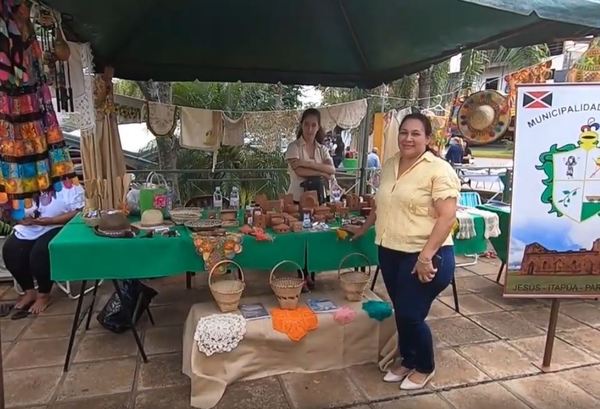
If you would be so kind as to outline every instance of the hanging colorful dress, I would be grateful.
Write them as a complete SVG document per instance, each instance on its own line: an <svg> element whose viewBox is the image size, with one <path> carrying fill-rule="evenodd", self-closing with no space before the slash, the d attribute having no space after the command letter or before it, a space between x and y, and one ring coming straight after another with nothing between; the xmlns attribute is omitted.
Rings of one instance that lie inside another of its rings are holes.
<svg viewBox="0 0 600 409"><path fill-rule="evenodd" d="M26 209L32 206L32 197L41 192L56 192L79 183L65 142L53 108L50 90L45 77L42 62L42 50L36 38L33 26L29 18L29 9L25 0L0 0L0 206L10 209L10 215L15 220L23 219Z"/></svg>

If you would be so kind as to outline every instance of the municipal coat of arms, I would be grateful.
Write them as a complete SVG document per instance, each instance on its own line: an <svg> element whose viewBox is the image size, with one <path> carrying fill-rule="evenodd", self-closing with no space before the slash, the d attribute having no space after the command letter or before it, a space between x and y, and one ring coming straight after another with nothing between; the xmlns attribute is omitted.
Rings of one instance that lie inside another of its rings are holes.
<svg viewBox="0 0 600 409"><path fill-rule="evenodd" d="M598 147L600 140L599 130L600 126L594 118L590 118L587 123L581 127L577 144L568 144L560 147L556 144L552 145L549 151L540 154L540 164L535 167L545 172L546 176L543 182L546 187L541 198L542 202L552 205L549 213L556 213L558 217L565 216L579 223L583 222L600 214L600 147Z"/></svg>

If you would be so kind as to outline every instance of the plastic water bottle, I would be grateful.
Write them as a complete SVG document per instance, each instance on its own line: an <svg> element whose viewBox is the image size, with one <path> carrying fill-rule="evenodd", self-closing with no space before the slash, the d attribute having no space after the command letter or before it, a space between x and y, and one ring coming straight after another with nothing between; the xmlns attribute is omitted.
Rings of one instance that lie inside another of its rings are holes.
<svg viewBox="0 0 600 409"><path fill-rule="evenodd" d="M308 229L312 227L312 223L311 219L310 214L309 212L305 212L303 216L303 228Z"/></svg>
<svg viewBox="0 0 600 409"><path fill-rule="evenodd" d="M335 203L339 203L341 199L343 193L342 190L335 179L331 181L330 186L330 197L332 202Z"/></svg>
<svg viewBox="0 0 600 409"><path fill-rule="evenodd" d="M221 189L218 185L213 194L213 207L216 209L222 209L223 203L223 198L222 194Z"/></svg>
<svg viewBox="0 0 600 409"><path fill-rule="evenodd" d="M239 196L239 192L238 187L234 186L231 191L230 198L230 207L236 209L236 211L239 207L240 203Z"/></svg>

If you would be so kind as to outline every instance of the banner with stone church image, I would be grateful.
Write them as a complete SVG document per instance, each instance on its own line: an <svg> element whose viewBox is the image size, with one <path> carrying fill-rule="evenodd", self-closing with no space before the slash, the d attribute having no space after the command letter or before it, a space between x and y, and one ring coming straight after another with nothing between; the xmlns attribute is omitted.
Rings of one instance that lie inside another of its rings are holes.
<svg viewBox="0 0 600 409"><path fill-rule="evenodd" d="M517 94L513 185L509 245L508 270L505 286L505 296L556 297L591 297L600 295L600 84L537 84L518 86Z"/></svg>

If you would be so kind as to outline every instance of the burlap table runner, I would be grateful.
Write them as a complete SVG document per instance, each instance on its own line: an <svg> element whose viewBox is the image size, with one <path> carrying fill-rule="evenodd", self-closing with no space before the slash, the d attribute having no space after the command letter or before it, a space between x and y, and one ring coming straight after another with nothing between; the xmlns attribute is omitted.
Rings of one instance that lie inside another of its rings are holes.
<svg viewBox="0 0 600 409"><path fill-rule="evenodd" d="M394 359L397 349L397 338L393 316L381 322L372 319L363 311L361 302L350 303L344 299L340 290L330 292L316 292L301 295L301 305L309 298L329 298L340 306L346 305L357 311L357 317L354 321L344 326L335 321L332 314L318 314L319 327L297 342L293 342L284 334L273 331L271 319L248 321L246 335L237 348L231 352L208 357L200 353L193 339L198 320L204 316L219 312L213 301L197 304L191 307L184 329L183 348L183 372L191 378L191 405L196 408L207 409L214 407L222 397L228 385L238 381L255 379L292 372L299 373L307 373L334 370L369 363L376 363L383 369ZM273 295L243 298L242 303L262 303L269 310L278 306ZM368 290L365 299L380 300L378 296Z"/></svg>

